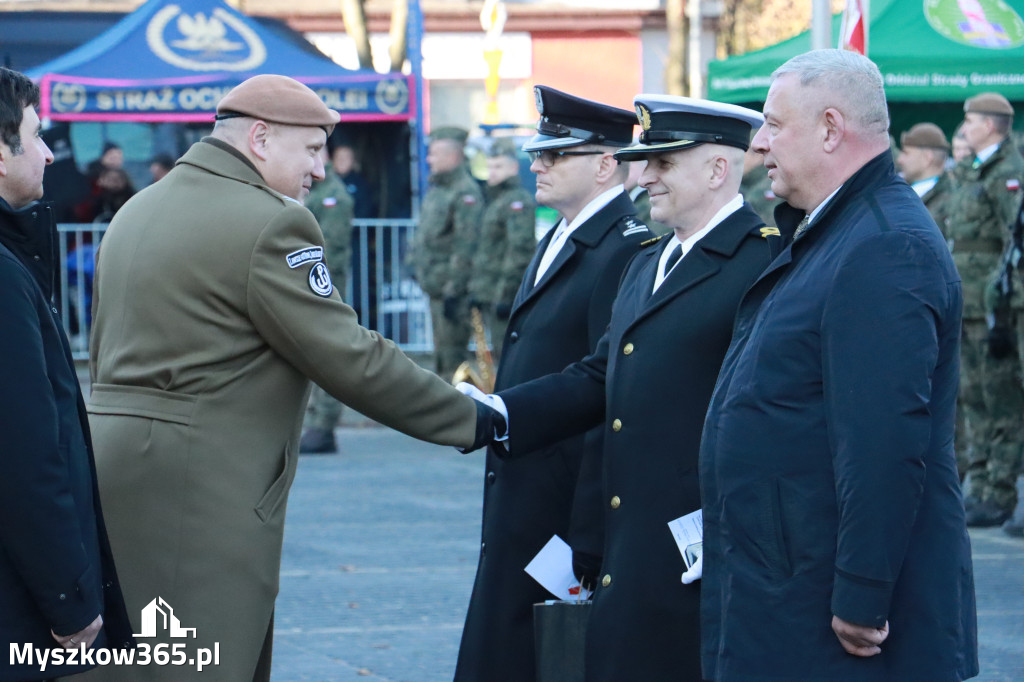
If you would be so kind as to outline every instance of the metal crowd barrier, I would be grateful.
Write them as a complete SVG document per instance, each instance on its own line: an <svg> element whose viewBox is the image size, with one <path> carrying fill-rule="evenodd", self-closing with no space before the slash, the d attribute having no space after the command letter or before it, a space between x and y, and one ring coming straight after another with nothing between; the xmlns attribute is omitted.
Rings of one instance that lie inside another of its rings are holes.
<svg viewBox="0 0 1024 682"><path fill-rule="evenodd" d="M407 248L414 226L413 220L405 219L359 219L354 222L352 263L342 298L358 312L360 323L394 341L404 352L427 353L433 351L432 332L428 299L413 280L405 260ZM75 360L88 360L88 341L91 323L92 284L96 251L108 224L63 223L58 225L60 262L59 309Z"/></svg>

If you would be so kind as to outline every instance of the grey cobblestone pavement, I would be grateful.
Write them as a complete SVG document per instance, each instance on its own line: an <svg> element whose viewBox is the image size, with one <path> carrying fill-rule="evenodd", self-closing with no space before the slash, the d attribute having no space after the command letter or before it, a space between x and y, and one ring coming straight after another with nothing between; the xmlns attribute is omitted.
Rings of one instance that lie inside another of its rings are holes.
<svg viewBox="0 0 1024 682"><path fill-rule="evenodd" d="M474 577L478 550L483 471L482 454L460 455L454 449L425 444L379 426L339 428L340 455L301 456L287 516L280 594L277 602L273 674L275 682L305 681L340 682L371 680L394 682L446 682L452 678L466 605ZM1024 682L1024 540L1010 539L998 529L971 531L977 588L982 674L976 680Z"/></svg>

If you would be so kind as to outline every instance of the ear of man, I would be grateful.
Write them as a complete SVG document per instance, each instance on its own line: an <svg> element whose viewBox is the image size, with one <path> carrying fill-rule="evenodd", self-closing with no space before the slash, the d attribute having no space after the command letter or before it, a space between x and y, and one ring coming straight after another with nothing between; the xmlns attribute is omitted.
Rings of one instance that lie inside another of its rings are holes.
<svg viewBox="0 0 1024 682"><path fill-rule="evenodd" d="M827 153L833 153L837 151L841 145L847 133L847 122L842 112L833 107L829 107L822 113L822 118L824 129L823 150Z"/></svg>

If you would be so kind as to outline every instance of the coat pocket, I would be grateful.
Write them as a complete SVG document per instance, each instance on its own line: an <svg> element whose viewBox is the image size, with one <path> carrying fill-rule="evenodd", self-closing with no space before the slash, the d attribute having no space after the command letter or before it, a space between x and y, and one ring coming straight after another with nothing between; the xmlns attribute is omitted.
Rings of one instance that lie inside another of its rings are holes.
<svg viewBox="0 0 1024 682"><path fill-rule="evenodd" d="M197 396L176 393L149 388L102 384L94 384L86 410L91 414L134 416L187 425L191 423L193 412L198 400Z"/></svg>
<svg viewBox="0 0 1024 682"><path fill-rule="evenodd" d="M293 462L292 446L288 444L284 450L282 471L278 475L253 510L264 524L272 520L286 499L295 473Z"/></svg>

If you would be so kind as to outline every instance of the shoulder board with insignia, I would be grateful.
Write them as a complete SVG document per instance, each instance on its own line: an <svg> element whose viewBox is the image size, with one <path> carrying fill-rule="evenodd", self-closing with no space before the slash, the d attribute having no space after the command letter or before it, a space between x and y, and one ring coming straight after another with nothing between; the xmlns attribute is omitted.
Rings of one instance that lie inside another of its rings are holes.
<svg viewBox="0 0 1024 682"><path fill-rule="evenodd" d="M763 238L766 238L770 236L781 236L780 230L776 227L769 227L768 226L760 228L760 233Z"/></svg>
<svg viewBox="0 0 1024 682"><path fill-rule="evenodd" d="M639 246L642 248L657 243L662 239L672 233L667 233L644 241L640 242Z"/></svg>
<svg viewBox="0 0 1024 682"><path fill-rule="evenodd" d="M637 220L632 216L628 216L623 221L626 227L626 229L622 231L622 236L628 236L634 234L641 233L649 231L645 224Z"/></svg>

